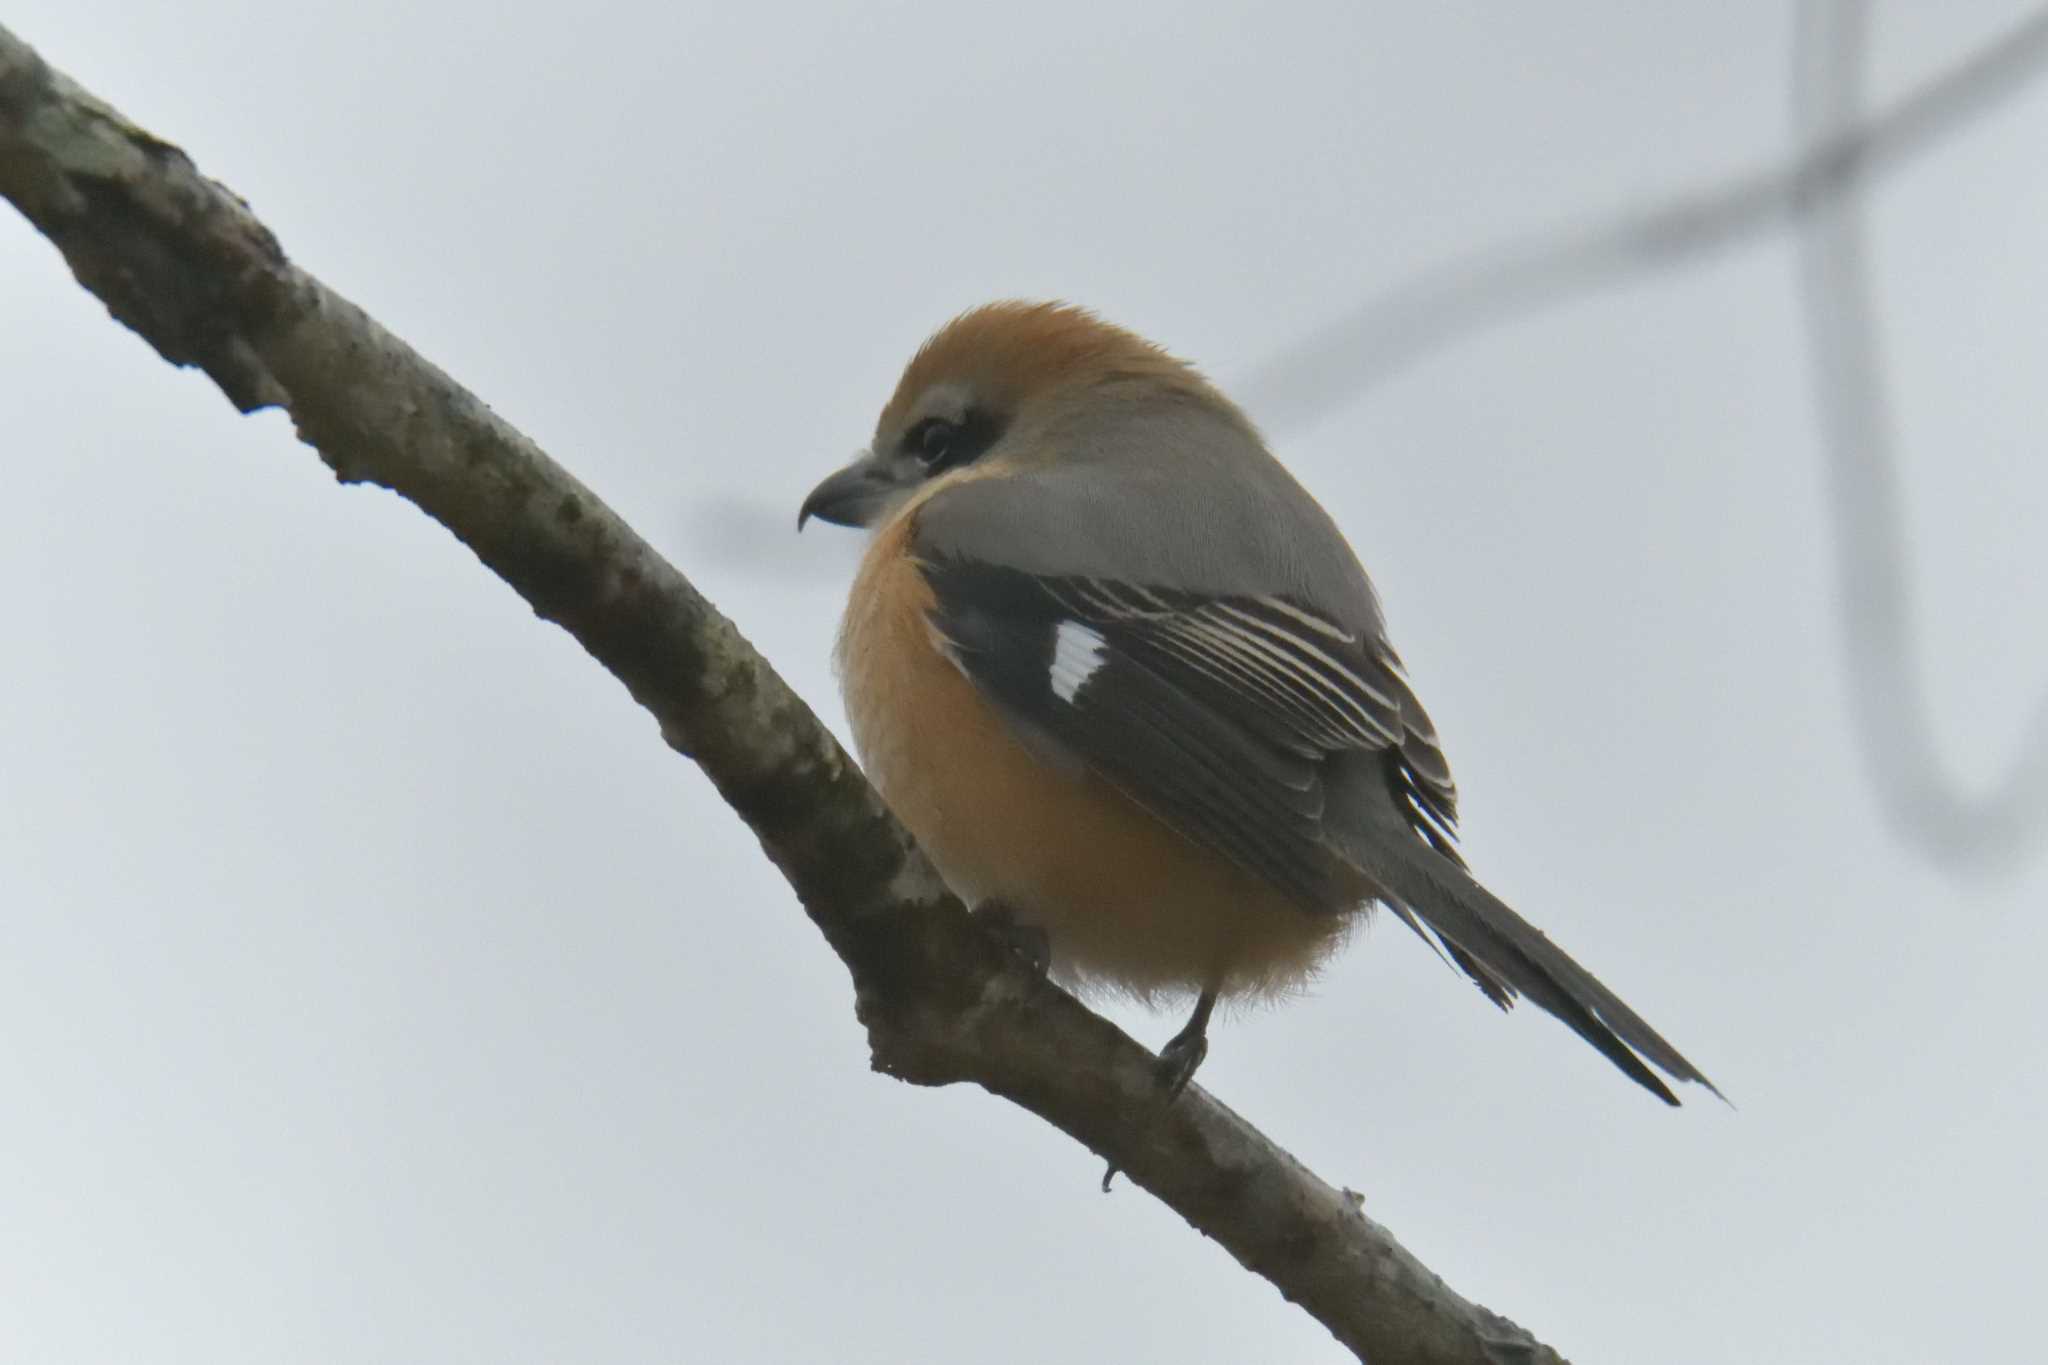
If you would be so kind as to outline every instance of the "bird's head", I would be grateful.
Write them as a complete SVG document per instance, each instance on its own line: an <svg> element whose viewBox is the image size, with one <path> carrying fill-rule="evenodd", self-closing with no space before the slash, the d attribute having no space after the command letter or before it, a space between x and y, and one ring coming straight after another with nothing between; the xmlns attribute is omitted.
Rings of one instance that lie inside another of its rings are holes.
<svg viewBox="0 0 2048 1365"><path fill-rule="evenodd" d="M999 464L1020 466L1060 460L1070 452L1060 437L1063 423L1100 405L1169 394L1235 411L1193 368L1135 334L1107 323L1085 309L1062 303L1003 301L980 306L952 320L926 341L910 361L877 422L872 444L810 492L800 513L799 528L810 518L861 528L882 522L906 500L939 481L979 476Z"/></svg>

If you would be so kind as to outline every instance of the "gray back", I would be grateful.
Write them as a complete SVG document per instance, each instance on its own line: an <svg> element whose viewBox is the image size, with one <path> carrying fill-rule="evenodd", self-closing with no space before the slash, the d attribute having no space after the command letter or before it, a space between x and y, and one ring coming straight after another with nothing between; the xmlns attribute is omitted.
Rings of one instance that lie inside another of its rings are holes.
<svg viewBox="0 0 2048 1365"><path fill-rule="evenodd" d="M1079 575L1220 594L1285 596L1320 612L1366 641L1383 638L1382 617L1368 577L1330 517L1232 413L1154 390L1112 402L1095 402L1049 426L1019 422L987 458L1021 457L1022 471L999 479L969 480L932 498L919 513L918 548L1049 575ZM1057 463L1032 460L1029 452L1051 445L1063 452Z"/></svg>

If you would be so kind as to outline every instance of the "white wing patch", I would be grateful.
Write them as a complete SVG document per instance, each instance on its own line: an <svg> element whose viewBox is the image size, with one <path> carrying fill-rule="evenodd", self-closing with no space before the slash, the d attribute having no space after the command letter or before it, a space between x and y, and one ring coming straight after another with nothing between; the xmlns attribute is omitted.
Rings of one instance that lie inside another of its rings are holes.
<svg viewBox="0 0 2048 1365"><path fill-rule="evenodd" d="M1061 620L1056 630L1049 682L1054 695L1062 702L1072 704L1079 691L1103 665L1106 648L1105 638L1089 625L1073 620Z"/></svg>
<svg viewBox="0 0 2048 1365"><path fill-rule="evenodd" d="M1193 598L1181 602L1136 585L1084 578L1064 581L1051 589L1064 606L1083 616L1137 625L1148 645L1174 656L1179 663L1224 686L1242 692L1286 716L1304 740L1326 749L1399 747L1405 740L1400 700L1359 670L1351 655L1360 654L1358 637L1318 614L1276 597L1260 596L1235 601Z"/></svg>

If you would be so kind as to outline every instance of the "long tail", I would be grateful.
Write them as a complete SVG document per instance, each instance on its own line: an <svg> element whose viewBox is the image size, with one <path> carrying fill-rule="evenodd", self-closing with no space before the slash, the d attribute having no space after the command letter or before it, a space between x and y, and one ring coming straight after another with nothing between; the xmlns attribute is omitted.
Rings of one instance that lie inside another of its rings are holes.
<svg viewBox="0 0 2048 1365"><path fill-rule="evenodd" d="M1678 1081L1698 1083L1725 1100L1712 1082L1601 982L1472 877L1458 861L1419 839L1390 799L1367 799L1357 803L1368 827L1362 838L1346 841L1345 855L1380 888L1388 908L1433 946L1439 946L1498 1004L1508 1008L1519 993L1560 1019L1640 1085L1675 1107L1680 1101L1646 1061Z"/></svg>

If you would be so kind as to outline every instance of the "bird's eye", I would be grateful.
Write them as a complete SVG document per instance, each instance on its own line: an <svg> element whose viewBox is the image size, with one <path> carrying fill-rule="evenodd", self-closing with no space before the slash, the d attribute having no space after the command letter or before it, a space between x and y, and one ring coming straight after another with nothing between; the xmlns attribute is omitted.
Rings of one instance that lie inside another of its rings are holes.
<svg viewBox="0 0 2048 1365"><path fill-rule="evenodd" d="M910 433L905 443L911 453L929 470L936 470L949 464L959 442L961 430L955 423L941 418L929 418L917 424Z"/></svg>
<svg viewBox="0 0 2048 1365"><path fill-rule="evenodd" d="M979 407L970 407L957 416L929 416L912 424L900 439L900 453L917 461L928 478L949 470L973 463L987 454L1003 435L1005 424L1000 418Z"/></svg>

